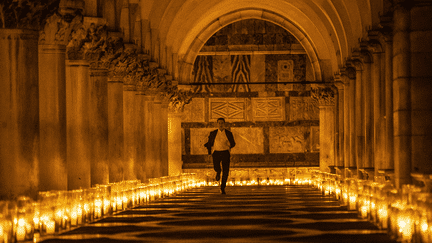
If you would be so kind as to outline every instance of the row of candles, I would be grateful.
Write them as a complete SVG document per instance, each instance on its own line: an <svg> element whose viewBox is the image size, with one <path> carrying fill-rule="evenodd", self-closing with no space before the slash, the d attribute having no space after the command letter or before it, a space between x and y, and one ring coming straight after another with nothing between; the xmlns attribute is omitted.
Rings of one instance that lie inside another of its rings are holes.
<svg viewBox="0 0 432 243"><path fill-rule="evenodd" d="M420 187L410 184L403 185L399 190L395 188L390 181L378 182L353 178L343 178L339 175L318 171L314 171L311 175L312 186L319 188L324 195L332 196L340 201L342 205L346 205L349 210L357 211L359 217L366 219L374 224L381 229L386 230L391 237L399 242L422 243L432 243L432 193L426 192L424 187Z"/></svg>
<svg viewBox="0 0 432 243"><path fill-rule="evenodd" d="M124 210L143 205L160 198L168 197L174 194L193 188L200 187L206 183L195 174L191 173L185 173L177 176L169 176L150 179L148 183L142 183L138 180L125 181L103 185L96 185L92 188L66 191L49 191L39 192L38 199L33 200L25 196L18 197L17 201L0 201L0 243L18 242L25 241L37 241L37 238L51 235L98 220L102 218Z"/></svg>

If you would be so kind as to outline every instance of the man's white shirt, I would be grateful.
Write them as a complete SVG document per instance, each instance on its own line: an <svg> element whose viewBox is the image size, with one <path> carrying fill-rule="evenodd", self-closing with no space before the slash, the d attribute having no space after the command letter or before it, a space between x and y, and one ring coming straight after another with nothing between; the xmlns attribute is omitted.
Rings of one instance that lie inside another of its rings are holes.
<svg viewBox="0 0 432 243"><path fill-rule="evenodd" d="M214 143L213 150L212 152L217 151L231 150L230 149L230 143L226 135L225 130L223 131L221 131L218 129L217 135L216 135Z"/></svg>

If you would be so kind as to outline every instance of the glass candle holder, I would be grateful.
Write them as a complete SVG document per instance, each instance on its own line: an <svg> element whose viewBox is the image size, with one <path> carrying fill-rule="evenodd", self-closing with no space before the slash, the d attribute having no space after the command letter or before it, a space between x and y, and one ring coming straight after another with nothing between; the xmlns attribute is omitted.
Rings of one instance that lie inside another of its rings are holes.
<svg viewBox="0 0 432 243"><path fill-rule="evenodd" d="M357 180L352 178L349 180L348 197L348 210L356 210L357 204L357 199L358 195L357 190Z"/></svg>
<svg viewBox="0 0 432 243"><path fill-rule="evenodd" d="M83 192L83 206L84 212L83 210L84 215L83 220L85 223L89 223L93 221L94 221L94 206L95 190L94 188L90 188L88 189L84 189Z"/></svg>
<svg viewBox="0 0 432 243"><path fill-rule="evenodd" d="M14 220L14 229L15 237L16 241L24 241L33 239L34 231L34 222L33 224L34 211L32 206L32 202L30 198L25 196L21 196L17 198L17 212L16 217Z"/></svg>
<svg viewBox="0 0 432 243"><path fill-rule="evenodd" d="M0 242L8 243L12 242L13 238L13 218L16 211L16 208L14 203L7 201L0 201Z"/></svg>
<svg viewBox="0 0 432 243"><path fill-rule="evenodd" d="M50 235L54 234L60 230L60 225L56 224L55 217L55 211L57 204L57 194L53 192L39 192L38 199L40 203L40 209L39 230L41 235Z"/></svg>

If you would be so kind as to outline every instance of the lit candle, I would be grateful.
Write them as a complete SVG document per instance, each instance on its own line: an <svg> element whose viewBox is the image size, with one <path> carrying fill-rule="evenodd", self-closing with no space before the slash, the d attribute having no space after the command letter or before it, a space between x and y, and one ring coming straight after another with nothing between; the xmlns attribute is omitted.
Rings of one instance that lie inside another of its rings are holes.
<svg viewBox="0 0 432 243"><path fill-rule="evenodd" d="M21 219L18 219L17 227L16 231L17 231L16 235L17 241L24 241L25 239L26 233L26 229L25 225L26 223L24 219L23 218L19 218Z"/></svg>
<svg viewBox="0 0 432 243"><path fill-rule="evenodd" d="M49 234L54 234L55 232L55 221L51 220L49 220L45 222L46 229L46 233Z"/></svg>

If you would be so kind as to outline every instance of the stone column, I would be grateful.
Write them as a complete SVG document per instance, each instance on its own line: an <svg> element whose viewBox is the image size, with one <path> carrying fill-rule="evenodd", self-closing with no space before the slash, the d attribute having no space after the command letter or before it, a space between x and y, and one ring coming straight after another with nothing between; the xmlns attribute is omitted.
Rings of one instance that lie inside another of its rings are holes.
<svg viewBox="0 0 432 243"><path fill-rule="evenodd" d="M348 167L350 177L357 175L357 167L356 144L356 125L358 125L356 121L356 106L355 99L356 89L356 85L357 81L361 82L356 79L357 71L352 67L352 76L353 77L349 76L349 85L348 100L349 104L348 108L349 112L349 123L348 138L350 147L348 157L349 157L348 162Z"/></svg>
<svg viewBox="0 0 432 243"><path fill-rule="evenodd" d="M160 152L161 156L161 165L160 163L161 171L161 176L168 176L169 172L168 153L168 103L169 105L168 100L164 99L163 100L161 104L161 116L160 120L161 128L160 126L161 148Z"/></svg>
<svg viewBox="0 0 432 243"><path fill-rule="evenodd" d="M410 24L410 10L402 4L396 4L394 12L393 61L393 86L394 100L393 104L394 118L394 147L395 155L394 159L395 163L395 186L400 189L402 185L411 183L410 170L411 172L412 147L411 104L411 92L410 77L411 73L410 36L409 32Z"/></svg>
<svg viewBox="0 0 432 243"><path fill-rule="evenodd" d="M335 164L335 101L336 103L334 91L329 87L325 88L320 88L313 91L313 98L318 101L319 107L319 117L320 123L319 127L320 131L319 139L320 143L320 171L330 172L331 168L334 168Z"/></svg>
<svg viewBox="0 0 432 243"><path fill-rule="evenodd" d="M124 152L124 147L123 104L123 81L121 77L110 77L108 80L108 150L109 172L109 182L119 182L124 180Z"/></svg>
<svg viewBox="0 0 432 243"><path fill-rule="evenodd" d="M136 120L137 126L136 139L135 144L136 142L136 149L137 161L135 167L136 175L138 179L144 182L147 179L145 167L146 160L145 145L146 147L145 140L146 133L145 128L145 119L148 115L145 111L145 104L146 98L144 90L138 90L135 100L136 102Z"/></svg>
<svg viewBox="0 0 432 243"><path fill-rule="evenodd" d="M68 60L66 63L66 115L67 119L66 123L67 135L67 154L68 186L68 190L91 187L91 152L92 141L89 128L90 121L89 118L89 80L90 76L89 71L89 62L82 60Z"/></svg>
<svg viewBox="0 0 432 243"><path fill-rule="evenodd" d="M1 78L0 85L0 175L0 199L13 199L20 195L28 195L36 198L39 182L38 176L39 168L39 111L38 76L38 31L15 29L0 29L0 74Z"/></svg>
<svg viewBox="0 0 432 243"><path fill-rule="evenodd" d="M429 43L432 41L432 32L431 19L432 3L429 1L418 3L412 7L411 11L410 42L410 47L411 53L409 66L411 69L409 82L411 86L410 90L411 94L411 115L412 133L411 137L412 142L411 173L420 173L428 175L432 175L432 168L431 164L432 158L432 85L431 81L432 77L431 62L432 64L432 48Z"/></svg>
<svg viewBox="0 0 432 243"><path fill-rule="evenodd" d="M153 117L152 115L153 123L153 129L154 143L155 147L154 148L155 152L154 163L152 167L153 176L151 177L161 177L162 175L162 157L161 153L162 147L162 132L161 132L163 127L162 120L163 113L162 110L162 97L159 95L157 95L154 100L153 103Z"/></svg>
<svg viewBox="0 0 432 243"><path fill-rule="evenodd" d="M148 94L144 97L144 111L145 115L144 120L144 141L145 165L146 177L147 179L151 178L155 178L154 171L157 165L155 161L157 151L156 150L156 143L155 139L156 135L155 134L153 122L154 112L154 107L153 103L155 95L150 93L146 93Z"/></svg>
<svg viewBox="0 0 432 243"><path fill-rule="evenodd" d="M182 112L175 112L171 111L168 115L168 170L169 176L178 175L182 173L182 136L181 132Z"/></svg>
<svg viewBox="0 0 432 243"><path fill-rule="evenodd" d="M59 44L47 44L43 45L39 45L39 105L40 131L40 163L39 167L42 168L39 172L40 183L39 188L40 191L58 190L67 190L68 182L67 184L66 135L66 76L65 72L66 46Z"/></svg>
<svg viewBox="0 0 432 243"><path fill-rule="evenodd" d="M88 104L89 108L89 117L90 121L89 126L92 141L91 146L91 185L100 184L109 184L108 143L108 70L96 67L90 69L89 96L89 100Z"/></svg>
<svg viewBox="0 0 432 243"><path fill-rule="evenodd" d="M350 143L350 125L349 121L350 113L351 111L349 106L350 96L350 80L348 75L349 75L348 67L345 72L342 76L342 80L344 85L344 104L343 111L344 109L343 118L343 141L344 153L343 151L344 159L343 157L345 173L344 174L345 177L348 177L349 175L347 170L350 166L351 146Z"/></svg>
<svg viewBox="0 0 432 243"><path fill-rule="evenodd" d="M364 110L363 95L362 64L357 62L356 72L355 93L355 98L353 106L355 110L355 119L354 123L355 135L355 144L354 144L357 170L363 168L364 156L364 147L365 143L364 132Z"/></svg>
<svg viewBox="0 0 432 243"><path fill-rule="evenodd" d="M136 111L136 85L127 84L122 87L124 88L123 95L123 101L124 123L123 121L124 129L124 180L131 180L136 179L135 169L135 165L137 160L136 155L136 140L135 136L137 136Z"/></svg>
<svg viewBox="0 0 432 243"><path fill-rule="evenodd" d="M393 45L391 41L386 41L385 48L385 85L385 134L385 151L383 155L385 159L382 162L379 169L384 173L391 172L389 173L394 174L394 132L393 100L393 66L392 62L393 56Z"/></svg>
<svg viewBox="0 0 432 243"><path fill-rule="evenodd" d="M384 117L383 101L384 93L384 81L381 74L381 52L373 52L373 62L371 71L371 75L373 98L373 139L374 143L373 152L374 157L373 159L374 163L373 166L375 170L375 176L378 176L378 171L384 159L384 150L385 152L384 141L385 136Z"/></svg>
<svg viewBox="0 0 432 243"><path fill-rule="evenodd" d="M363 108L362 113L364 118L362 119L363 123L362 131L363 135L363 143L364 153L362 162L360 162L362 171L368 179L374 179L374 168L373 153L374 143L373 136L374 132L373 125L373 102L372 104L373 96L373 92L372 88L371 75L371 64L370 60L366 60L363 64L364 69L362 75L362 89L363 87L362 96L362 106ZM367 58L369 56L366 54Z"/></svg>
<svg viewBox="0 0 432 243"><path fill-rule="evenodd" d="M341 173L342 172L345 164L344 160L345 158L345 148L344 133L345 101L345 92L344 88L345 88L344 84L341 80L337 80L335 83L338 92L337 95L337 110L336 129L336 157L335 164Z"/></svg>

